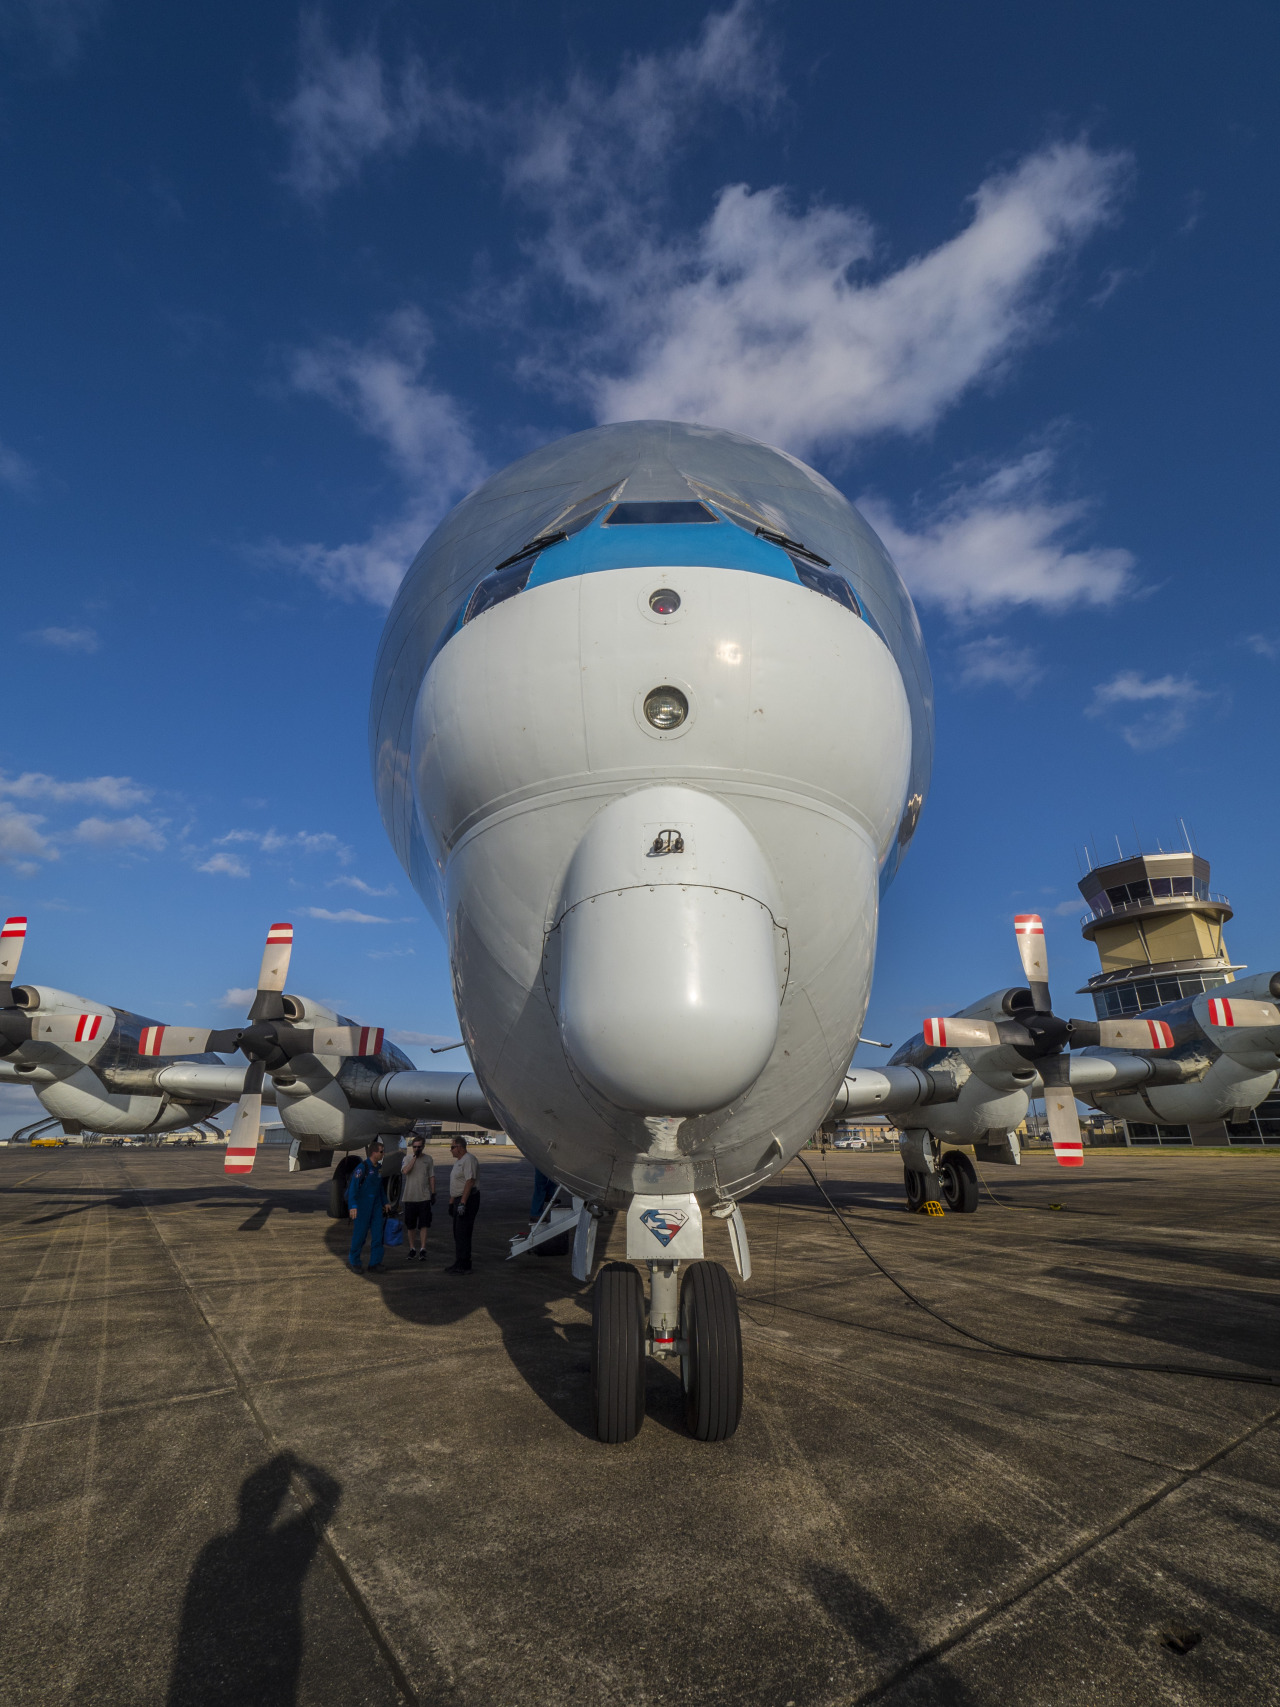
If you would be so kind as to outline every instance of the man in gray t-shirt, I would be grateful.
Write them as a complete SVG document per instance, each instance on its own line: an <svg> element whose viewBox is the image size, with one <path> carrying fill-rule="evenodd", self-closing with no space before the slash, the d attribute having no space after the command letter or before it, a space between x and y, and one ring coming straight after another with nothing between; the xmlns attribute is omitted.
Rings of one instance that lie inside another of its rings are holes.
<svg viewBox="0 0 1280 1707"><path fill-rule="evenodd" d="M473 1226L480 1204L477 1160L469 1152L465 1136L456 1133L451 1142L452 1166L450 1176L450 1212L454 1223L455 1261L444 1272L455 1274L471 1273L471 1250Z"/></svg>
<svg viewBox="0 0 1280 1707"><path fill-rule="evenodd" d="M433 1159L426 1150L424 1137L415 1134L402 1163L403 1197L403 1219L408 1238L408 1261L426 1261L425 1245L426 1233L431 1223L432 1209L436 1194Z"/></svg>

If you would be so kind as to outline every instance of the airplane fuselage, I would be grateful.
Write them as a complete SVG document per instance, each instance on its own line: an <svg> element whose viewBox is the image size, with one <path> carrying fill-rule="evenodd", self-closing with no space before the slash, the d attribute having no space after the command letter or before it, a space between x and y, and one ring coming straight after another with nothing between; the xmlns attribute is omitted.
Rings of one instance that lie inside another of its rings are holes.
<svg viewBox="0 0 1280 1707"><path fill-rule="evenodd" d="M855 1047L870 991L880 892L912 834L927 784L931 738L928 674L913 610L878 539L837 492L800 463L748 441L700 429L641 423L583 434L528 457L464 501L419 555L388 622L375 690L372 733L382 815L415 884L446 931L462 1033L488 1101L527 1156L579 1195L616 1208L635 1194L740 1197L794 1155L828 1110Z"/></svg>

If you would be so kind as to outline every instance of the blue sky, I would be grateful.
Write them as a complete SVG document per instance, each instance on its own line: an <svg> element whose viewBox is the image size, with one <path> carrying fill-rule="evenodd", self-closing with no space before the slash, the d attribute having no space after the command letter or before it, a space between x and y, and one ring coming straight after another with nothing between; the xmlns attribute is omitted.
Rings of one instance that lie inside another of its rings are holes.
<svg viewBox="0 0 1280 1707"><path fill-rule="evenodd" d="M0 0L0 146L4 159L0 440L7 713L0 728L0 906L32 918L23 975L170 1019L228 1020L276 917L298 925L292 984L403 1035L456 1036L442 945L391 856L373 807L364 733L372 656L395 581L433 524L477 479L545 439L604 420L663 414L737 427L802 454L867 509L916 592L938 683L938 761L921 831L886 904L869 1034L891 1039L1017 975L1010 915L1034 907L1047 916L1059 1009L1097 963L1077 932L1082 848L1170 844L1185 818L1238 911L1228 945L1255 968L1280 966L1273 891L1277 767L1270 724L1280 669L1275 553L1278 16L1273 7L943 5L511 6L175 7L115 0Z"/></svg>

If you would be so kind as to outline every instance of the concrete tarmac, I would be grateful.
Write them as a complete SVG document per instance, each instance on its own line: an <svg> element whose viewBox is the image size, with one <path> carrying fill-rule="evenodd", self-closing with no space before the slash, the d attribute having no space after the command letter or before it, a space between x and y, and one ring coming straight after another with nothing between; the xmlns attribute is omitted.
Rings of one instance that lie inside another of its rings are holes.
<svg viewBox="0 0 1280 1707"><path fill-rule="evenodd" d="M449 1220L438 1215L425 1269L392 1250L384 1274L357 1278L344 1268L345 1229L325 1216L328 1175L287 1175L284 1151L264 1150L249 1181L225 1181L220 1151L25 1150L0 1150L0 1699L7 1704L448 1704L455 1707L922 1704L962 1707L1274 1703L1280 1701L1280 1386L1001 1356L963 1338L910 1302L862 1255L796 1164L745 1207L755 1269L741 1293L747 1362L744 1422L732 1442L702 1446L685 1434L677 1374L650 1362L647 1423L634 1444L603 1448L589 1434L589 1298L562 1258L505 1260L507 1237L524 1227L532 1171L515 1156L484 1148L474 1274L450 1277ZM959 1325L1017 1350L1259 1376L1280 1370L1280 1155L1129 1154L1062 1171L1047 1156L984 1171L997 1197L972 1216L908 1216L896 1157L832 1154L813 1162L873 1255L924 1302ZM723 1227L712 1222L710 1255L731 1263Z"/></svg>

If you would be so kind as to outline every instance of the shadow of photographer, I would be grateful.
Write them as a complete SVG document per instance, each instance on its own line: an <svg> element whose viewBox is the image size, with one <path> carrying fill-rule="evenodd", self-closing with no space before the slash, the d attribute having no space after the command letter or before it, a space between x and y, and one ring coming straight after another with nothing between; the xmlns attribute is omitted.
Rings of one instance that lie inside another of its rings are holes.
<svg viewBox="0 0 1280 1707"><path fill-rule="evenodd" d="M168 1707L291 1707L296 1700L303 1652L302 1588L324 1532L341 1501L341 1485L322 1470L285 1451L249 1475L242 1484L235 1528L210 1540L201 1551L188 1582L166 1702ZM298 1502L294 1479L306 1488L307 1504Z"/></svg>

